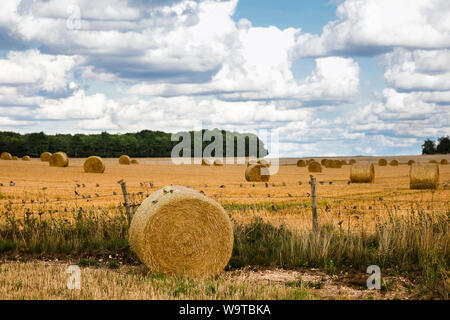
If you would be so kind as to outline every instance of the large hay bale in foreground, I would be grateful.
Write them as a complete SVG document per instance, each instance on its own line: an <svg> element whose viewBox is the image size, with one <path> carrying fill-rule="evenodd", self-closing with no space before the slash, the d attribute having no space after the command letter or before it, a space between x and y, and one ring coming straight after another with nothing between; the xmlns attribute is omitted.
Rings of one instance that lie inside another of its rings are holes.
<svg viewBox="0 0 450 320"><path fill-rule="evenodd" d="M84 172L89 173L104 173L105 169L105 165L103 161L100 157L96 156L89 156L85 161L83 166L84 170Z"/></svg>
<svg viewBox="0 0 450 320"><path fill-rule="evenodd" d="M12 160L12 156L11 154L7 152L3 152L2 154L1 152L0 159L3 160Z"/></svg>
<svg viewBox="0 0 450 320"><path fill-rule="evenodd" d="M445 159L442 159L440 162L441 165L447 165L448 163L449 162Z"/></svg>
<svg viewBox="0 0 450 320"><path fill-rule="evenodd" d="M216 166L224 166L224 163L222 159L216 159L215 161L214 159L213 165Z"/></svg>
<svg viewBox="0 0 450 320"><path fill-rule="evenodd" d="M52 153L48 152L43 152L40 156L40 161L44 162L48 162L50 158L52 155Z"/></svg>
<svg viewBox="0 0 450 320"><path fill-rule="evenodd" d="M139 164L138 160L134 159L132 159L131 162L131 164Z"/></svg>
<svg viewBox="0 0 450 320"><path fill-rule="evenodd" d="M413 164L410 168L410 189L436 189L438 185L439 179L439 166L436 164Z"/></svg>
<svg viewBox="0 0 450 320"><path fill-rule="evenodd" d="M68 167L69 163L69 159L66 153L62 152L57 152L53 154L52 155L49 160L49 165L55 167Z"/></svg>
<svg viewBox="0 0 450 320"><path fill-rule="evenodd" d="M383 159L379 159L378 161L378 165L381 166L387 166L388 163L387 160L382 158Z"/></svg>
<svg viewBox="0 0 450 320"><path fill-rule="evenodd" d="M322 171L322 167L320 163L313 161L308 164L308 171L312 173L321 173Z"/></svg>
<svg viewBox="0 0 450 320"><path fill-rule="evenodd" d="M307 165L306 161L304 160L298 160L296 165L298 166L296 167L306 167Z"/></svg>
<svg viewBox="0 0 450 320"><path fill-rule="evenodd" d="M351 166L350 173L350 179L351 183L374 183L375 179L375 174L374 165L372 164L355 164Z"/></svg>
<svg viewBox="0 0 450 320"><path fill-rule="evenodd" d="M394 160L390 161L390 166L398 166L399 164L398 160Z"/></svg>
<svg viewBox="0 0 450 320"><path fill-rule="evenodd" d="M407 164L410 166L415 163L415 161L411 159L412 160L409 160Z"/></svg>
<svg viewBox="0 0 450 320"><path fill-rule="evenodd" d="M226 266L231 256L233 247L233 227L226 211L215 201L191 189L176 186L162 188L153 193L141 204L132 220L129 232L129 240L131 248L142 262L154 273L159 273L174 276L184 276L194 278L207 278L219 274Z"/></svg>
<svg viewBox="0 0 450 320"><path fill-rule="evenodd" d="M245 172L245 175L246 181L251 182L268 182L270 178L270 173L268 168L267 167L260 164L255 164L248 166Z"/></svg>
<svg viewBox="0 0 450 320"><path fill-rule="evenodd" d="M129 165L131 164L131 160L129 156L127 155L121 155L119 159L119 164L125 165Z"/></svg>
<svg viewBox="0 0 450 320"><path fill-rule="evenodd" d="M22 157L22 160L25 161L31 161L31 157L27 155L26 155Z"/></svg>

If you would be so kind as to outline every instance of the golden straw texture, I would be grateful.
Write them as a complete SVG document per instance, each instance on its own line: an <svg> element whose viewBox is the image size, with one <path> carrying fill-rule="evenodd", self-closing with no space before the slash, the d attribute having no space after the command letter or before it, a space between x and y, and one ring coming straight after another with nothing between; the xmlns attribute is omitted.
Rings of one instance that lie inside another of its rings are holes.
<svg viewBox="0 0 450 320"><path fill-rule="evenodd" d="M398 166L399 164L398 160L394 160L390 161L390 166Z"/></svg>
<svg viewBox="0 0 450 320"><path fill-rule="evenodd" d="M255 164L251 165L246 168L245 175L246 181L251 182L265 182L269 181L270 177L269 169L265 166L258 164Z"/></svg>
<svg viewBox="0 0 450 320"><path fill-rule="evenodd" d="M66 153L62 152L56 152L50 157L49 162L50 166L57 167L68 167L69 163L69 159Z"/></svg>
<svg viewBox="0 0 450 320"><path fill-rule="evenodd" d="M131 162L131 164L139 164L139 161L135 159L132 159Z"/></svg>
<svg viewBox="0 0 450 320"><path fill-rule="evenodd" d="M438 185L439 179L439 166L436 164L413 164L410 168L410 189L436 189Z"/></svg>
<svg viewBox="0 0 450 320"><path fill-rule="evenodd" d="M308 171L312 173L321 173L322 171L322 167L320 163L313 161L308 164Z"/></svg>
<svg viewBox="0 0 450 320"><path fill-rule="evenodd" d="M147 198L138 209L132 220L129 232L129 240L131 248L142 262L153 272L176 276L185 276L193 278L207 278L219 274L226 266L231 256L233 247L233 228L227 213L217 202L191 189L178 186L171 186L158 190Z"/></svg>
<svg viewBox="0 0 450 320"><path fill-rule="evenodd" d="M86 159L83 166L84 170L84 172L89 173L104 173L105 169L105 165L103 161L100 157L96 156L90 156L90 157Z"/></svg>
<svg viewBox="0 0 450 320"><path fill-rule="evenodd" d="M52 153L48 152L43 152L40 156L40 161L44 162L48 162L50 158L52 155Z"/></svg>
<svg viewBox="0 0 450 320"><path fill-rule="evenodd" d="M378 161L378 165L381 166L387 166L388 163L386 159L379 159Z"/></svg>
<svg viewBox="0 0 450 320"><path fill-rule="evenodd" d="M132 164L131 163L131 160L129 156L125 155L121 155L123 156L120 156L119 160L119 164L128 165Z"/></svg>
<svg viewBox="0 0 450 320"><path fill-rule="evenodd" d="M307 165L307 164L305 160L298 160L297 163L297 167L306 167Z"/></svg>
<svg viewBox="0 0 450 320"><path fill-rule="evenodd" d="M372 164L355 164L351 166L350 173L350 181L353 183L374 183L375 179L375 174L374 165Z"/></svg>
<svg viewBox="0 0 450 320"><path fill-rule="evenodd" d="M22 160L25 161L31 161L31 157L27 155L26 155L22 157Z"/></svg>
<svg viewBox="0 0 450 320"><path fill-rule="evenodd" d="M2 152L0 156L1 160L12 160L12 156L11 154L7 152Z"/></svg>

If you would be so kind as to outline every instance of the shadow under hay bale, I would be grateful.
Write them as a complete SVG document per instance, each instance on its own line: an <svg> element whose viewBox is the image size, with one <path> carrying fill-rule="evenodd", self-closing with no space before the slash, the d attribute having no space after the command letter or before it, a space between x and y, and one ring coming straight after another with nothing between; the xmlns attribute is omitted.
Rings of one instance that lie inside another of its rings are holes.
<svg viewBox="0 0 450 320"><path fill-rule="evenodd" d="M22 160L25 161L31 161L31 157L27 155L26 155L22 157Z"/></svg>
<svg viewBox="0 0 450 320"><path fill-rule="evenodd" d="M131 160L129 156L127 155L121 155L119 159L119 164L125 165L129 165L131 164Z"/></svg>
<svg viewBox="0 0 450 320"><path fill-rule="evenodd" d="M43 152L40 156L40 161L44 162L48 162L49 161L51 156L52 156L52 153L48 152Z"/></svg>
<svg viewBox="0 0 450 320"><path fill-rule="evenodd" d="M196 191L184 187L172 186L158 190L145 200L138 209L132 220L129 232L129 240L131 248L142 262L154 273L159 273L174 276L184 276L194 278L207 278L217 275L224 269L231 257L233 246L233 227L227 213L218 203Z"/></svg>
<svg viewBox="0 0 450 320"><path fill-rule="evenodd" d="M394 160L390 161L390 166L398 166L399 164L398 160Z"/></svg>
<svg viewBox="0 0 450 320"><path fill-rule="evenodd" d="M246 181L251 182L268 182L270 179L270 173L268 168L262 165L258 164L254 164L246 168L245 175Z"/></svg>
<svg viewBox="0 0 450 320"><path fill-rule="evenodd" d="M378 161L378 165L381 166L387 166L388 163L386 159L379 159Z"/></svg>
<svg viewBox="0 0 450 320"><path fill-rule="evenodd" d="M374 165L372 164L355 164L351 166L350 173L350 179L351 183L374 183L375 179L375 174Z"/></svg>
<svg viewBox="0 0 450 320"><path fill-rule="evenodd" d="M2 154L1 152L0 159L3 160L12 160L12 156L11 154L7 152L3 152Z"/></svg>
<svg viewBox="0 0 450 320"><path fill-rule="evenodd" d="M312 173L321 173L322 171L322 167L320 163L313 161L308 164L308 171Z"/></svg>
<svg viewBox="0 0 450 320"><path fill-rule="evenodd" d="M296 165L298 166L296 167L306 167L307 165L306 161L304 160L298 160Z"/></svg>
<svg viewBox="0 0 450 320"><path fill-rule="evenodd" d="M53 167L68 167L69 163L69 159L66 153L64 152L57 152L53 154L52 155L49 160L49 165Z"/></svg>
<svg viewBox="0 0 450 320"><path fill-rule="evenodd" d="M91 156L85 160L83 167L85 173L104 173L105 169L105 165L103 161L100 157L96 156Z"/></svg>
<svg viewBox="0 0 450 320"><path fill-rule="evenodd" d="M438 185L439 181L439 166L436 164L413 164L410 168L410 189L436 189Z"/></svg>

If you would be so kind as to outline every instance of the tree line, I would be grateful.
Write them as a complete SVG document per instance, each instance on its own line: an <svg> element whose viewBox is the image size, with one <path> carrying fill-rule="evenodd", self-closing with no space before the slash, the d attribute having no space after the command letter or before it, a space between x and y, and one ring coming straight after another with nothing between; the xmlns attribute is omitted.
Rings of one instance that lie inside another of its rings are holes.
<svg viewBox="0 0 450 320"><path fill-rule="evenodd" d="M423 145L422 146L422 154L449 154L450 152L450 140L449 136L444 136L439 138L438 137L437 141L434 141L430 139L425 140Z"/></svg>
<svg viewBox="0 0 450 320"><path fill-rule="evenodd" d="M126 154L132 157L170 157L173 147L182 140L172 141L172 134L160 131L143 130L136 133L112 134L105 132L98 134L62 134L48 135L43 132L23 134L12 132L0 131L0 152L8 152L19 157L26 155L33 157L39 157L41 153L47 151L52 153L60 151L66 152L69 157L79 158L83 158L95 155L106 158L115 158L121 155ZM241 136L245 141L245 156L264 156L268 154L263 142L259 138L252 134L241 134L239 133L215 129L210 131L223 136L223 157L226 153L225 142L226 135L233 136L235 143ZM191 155L194 155L194 141L199 139L195 131L190 131L191 141ZM256 155L248 145L252 140L250 137L256 138L257 144ZM215 141L214 137L211 141L201 141L202 150ZM236 154L237 146L237 142L234 148ZM206 130L202 130L202 138ZM212 156L220 156L213 152Z"/></svg>

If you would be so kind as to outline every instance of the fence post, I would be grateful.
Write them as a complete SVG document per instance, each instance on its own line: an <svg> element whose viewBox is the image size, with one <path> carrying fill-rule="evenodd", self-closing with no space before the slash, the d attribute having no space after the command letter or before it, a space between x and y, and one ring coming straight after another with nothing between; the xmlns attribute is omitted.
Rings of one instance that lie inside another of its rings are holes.
<svg viewBox="0 0 450 320"><path fill-rule="evenodd" d="M317 207L316 188L316 178L312 175L310 175L311 194L312 204L312 223L313 231L316 232L318 231L318 224Z"/></svg>
<svg viewBox="0 0 450 320"><path fill-rule="evenodd" d="M127 190L125 181L122 179L119 181L118 182L121 186L124 199L124 205L126 209L127 218L128 222L128 226L130 226L132 215L131 209L129 196Z"/></svg>

